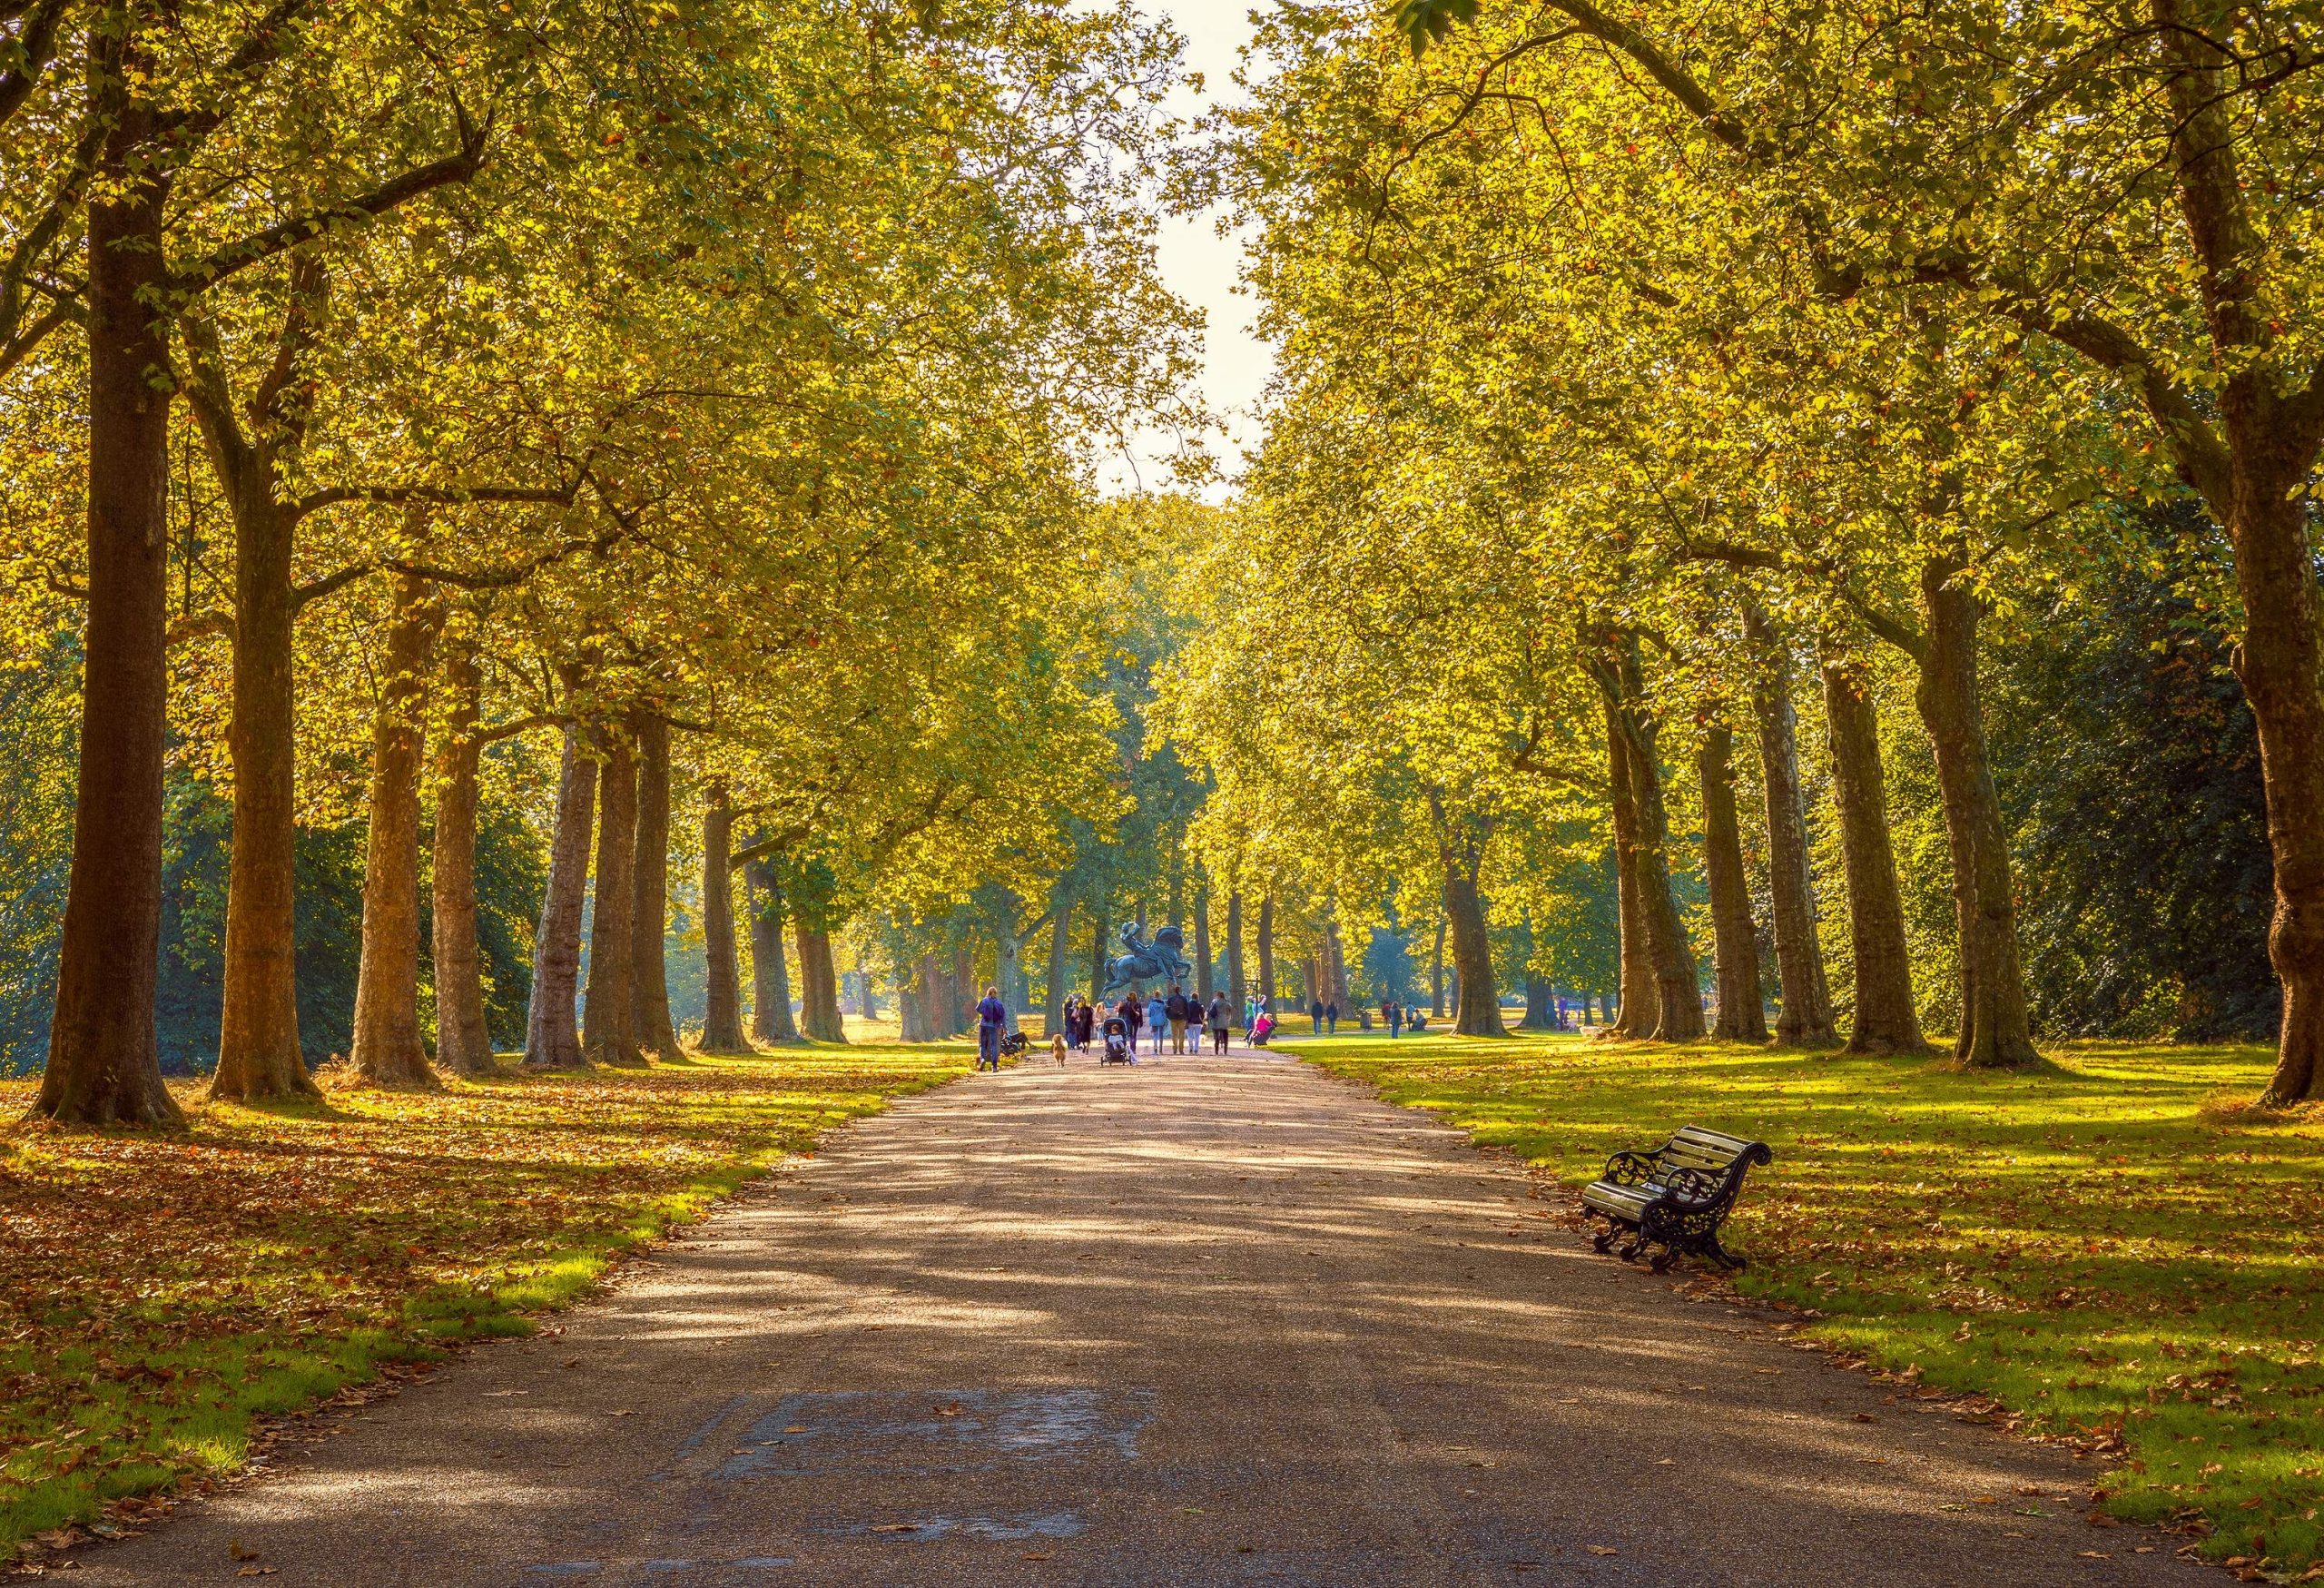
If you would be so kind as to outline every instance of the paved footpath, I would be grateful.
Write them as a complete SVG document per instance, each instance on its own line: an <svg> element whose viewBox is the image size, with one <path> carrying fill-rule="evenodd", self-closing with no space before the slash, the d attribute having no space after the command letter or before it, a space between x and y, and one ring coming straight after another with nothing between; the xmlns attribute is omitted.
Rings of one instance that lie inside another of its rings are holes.
<svg viewBox="0 0 2324 1588"><path fill-rule="evenodd" d="M2152 1533L2084 1523L2092 1465L1965 1424L1787 1346L1764 1322L1590 1252L1518 1170L1480 1157L1454 1132L1282 1059L1151 1061L1128 1071L1037 1064L912 1098L773 1176L546 1336L481 1349L444 1373L281 1448L275 1472L137 1539L83 1553L85 1588L235 1582L270 1568L271 1588L852 1585L1562 1584L1671 1587L2210 1583Z"/></svg>

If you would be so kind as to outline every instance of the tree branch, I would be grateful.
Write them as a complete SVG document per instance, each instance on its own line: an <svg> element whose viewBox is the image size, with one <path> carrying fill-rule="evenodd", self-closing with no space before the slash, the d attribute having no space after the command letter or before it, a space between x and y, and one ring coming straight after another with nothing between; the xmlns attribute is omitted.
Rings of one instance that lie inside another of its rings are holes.
<svg viewBox="0 0 2324 1588"><path fill-rule="evenodd" d="M486 131L471 124L464 111L459 111L462 146L458 153L405 172L365 194L277 223L216 250L196 264L172 273L170 290L192 297L252 264L340 227L363 224L435 188L468 182L483 166Z"/></svg>

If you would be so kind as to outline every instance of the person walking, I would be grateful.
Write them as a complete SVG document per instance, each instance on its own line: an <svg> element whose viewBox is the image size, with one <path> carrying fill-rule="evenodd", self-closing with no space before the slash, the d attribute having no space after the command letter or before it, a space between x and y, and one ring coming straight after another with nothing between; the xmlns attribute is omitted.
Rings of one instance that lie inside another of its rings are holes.
<svg viewBox="0 0 2324 1588"><path fill-rule="evenodd" d="M1078 1048L1085 1053L1089 1050L1095 1028L1095 1009L1088 1001L1078 1001L1076 1025L1076 1040Z"/></svg>
<svg viewBox="0 0 2324 1588"><path fill-rule="evenodd" d="M1340 1011L1337 1004L1334 1001L1325 1005L1324 1015L1327 1031L1327 1034L1335 1035L1337 1020L1340 1016Z"/></svg>
<svg viewBox="0 0 2324 1588"><path fill-rule="evenodd" d="M1187 997L1177 984L1172 983L1165 1007L1175 1055L1184 1055L1187 1051L1186 1036L1189 1021L1198 1019L1198 1006Z"/></svg>
<svg viewBox="0 0 2324 1588"><path fill-rule="evenodd" d="M1208 1024L1213 1040L1215 1055L1225 1056L1228 1050L1228 1039L1232 1011L1224 991L1215 992L1207 1011Z"/></svg>
<svg viewBox="0 0 2324 1588"><path fill-rule="evenodd" d="M997 1072L1000 1067L1000 1046L1008 1021L1008 1008L1000 997L997 986L988 985L977 1006L979 1053L977 1066L980 1070L989 1068Z"/></svg>
<svg viewBox="0 0 2324 1588"><path fill-rule="evenodd" d="M1312 999L1308 1011L1311 1021L1311 1035L1322 1033L1325 1007L1320 999Z"/></svg>
<svg viewBox="0 0 2324 1588"><path fill-rule="evenodd" d="M1133 991L1125 994L1115 1011L1125 1022L1127 1034L1132 1053L1136 1053L1145 1018L1145 1005Z"/></svg>
<svg viewBox="0 0 2324 1588"><path fill-rule="evenodd" d="M1163 1041L1167 1022L1167 1003L1159 989L1150 994L1145 1011L1147 1036L1151 1045L1150 1050L1153 1056L1161 1057Z"/></svg>
<svg viewBox="0 0 2324 1588"><path fill-rule="evenodd" d="M1403 1019L1403 1006L1392 996L1385 1003L1384 1012L1392 1040L1397 1037L1400 1033Z"/></svg>

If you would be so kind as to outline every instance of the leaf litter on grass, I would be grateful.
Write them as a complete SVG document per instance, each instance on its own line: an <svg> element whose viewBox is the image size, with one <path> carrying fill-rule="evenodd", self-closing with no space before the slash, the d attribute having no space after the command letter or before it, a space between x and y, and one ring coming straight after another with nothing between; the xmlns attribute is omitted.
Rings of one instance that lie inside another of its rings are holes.
<svg viewBox="0 0 2324 1588"><path fill-rule="evenodd" d="M63 1545L112 1502L228 1475L254 1456L257 1422L335 1397L459 1339L530 1332L527 1315L584 1296L615 1252L686 1219L779 1156L805 1149L821 1130L966 1070L959 1050L869 1047L701 1060L648 1070L453 1080L443 1092L333 1091L323 1105L258 1110L202 1102L200 1081L172 1083L193 1122L185 1134L69 1130L34 1122L0 1127L0 1560L40 1535ZM0 1110L21 1115L34 1083L0 1080ZM150 1514L134 1503L115 1515L132 1524Z"/></svg>

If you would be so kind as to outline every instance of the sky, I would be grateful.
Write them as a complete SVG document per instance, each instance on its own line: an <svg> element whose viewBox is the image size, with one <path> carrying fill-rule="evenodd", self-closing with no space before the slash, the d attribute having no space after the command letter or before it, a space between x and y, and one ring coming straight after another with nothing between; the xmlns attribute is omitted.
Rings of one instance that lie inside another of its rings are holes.
<svg viewBox="0 0 2324 1588"><path fill-rule="evenodd" d="M1249 416L1273 368L1273 352L1249 328L1254 301L1234 291L1243 247L1239 239L1216 235L1216 212L1193 216L1163 216L1157 237L1160 271L1169 289L1206 311L1205 355L1200 384L1208 405L1226 421L1226 437L1213 439L1214 451L1229 475L1239 468L1242 446L1257 440L1258 428ZM1175 109L1187 117L1236 93L1232 79L1239 50L1253 32L1248 14L1252 0L1153 0L1152 9L1168 16L1187 41L1186 65L1206 77L1205 93L1198 97L1181 89ZM1109 488L1123 490L1167 486L1169 478L1158 460L1173 450L1170 438L1148 434L1133 437L1131 459L1116 459L1102 471ZM1221 481L1202 493L1213 501L1224 499L1232 488Z"/></svg>

